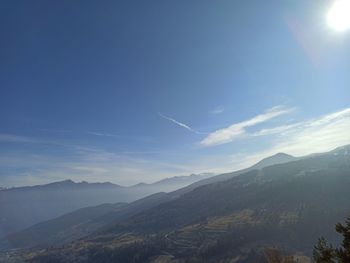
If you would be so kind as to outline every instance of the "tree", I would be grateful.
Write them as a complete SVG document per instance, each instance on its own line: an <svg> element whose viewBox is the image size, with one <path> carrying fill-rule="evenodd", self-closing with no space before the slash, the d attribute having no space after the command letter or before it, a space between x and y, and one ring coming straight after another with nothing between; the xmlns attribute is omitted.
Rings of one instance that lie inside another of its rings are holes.
<svg viewBox="0 0 350 263"><path fill-rule="evenodd" d="M337 233L341 234L343 239L341 243L341 247L335 248L324 239L323 237L319 239L317 244L314 248L313 256L315 263L350 263L350 216L345 222L345 224L338 223L335 228Z"/></svg>
<svg viewBox="0 0 350 263"><path fill-rule="evenodd" d="M343 262L350 263L350 217L345 221L345 225L343 225L339 223L336 226L336 231L343 236L342 245L340 248L336 249L336 253L339 260L339 262Z"/></svg>
<svg viewBox="0 0 350 263"><path fill-rule="evenodd" d="M315 262L318 263L331 263L336 262L333 260L335 256L335 251L332 245L328 244L325 238L321 237L318 241L317 245L314 247L313 256Z"/></svg>

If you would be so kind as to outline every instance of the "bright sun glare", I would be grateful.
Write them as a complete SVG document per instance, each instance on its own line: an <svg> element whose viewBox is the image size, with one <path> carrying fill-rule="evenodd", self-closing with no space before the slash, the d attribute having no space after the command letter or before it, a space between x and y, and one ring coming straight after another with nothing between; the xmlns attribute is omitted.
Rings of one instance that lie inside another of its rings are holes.
<svg viewBox="0 0 350 263"><path fill-rule="evenodd" d="M350 0L335 0L333 5L328 13L327 19L328 21L329 26L338 31L344 31L348 29L350 29Z"/></svg>

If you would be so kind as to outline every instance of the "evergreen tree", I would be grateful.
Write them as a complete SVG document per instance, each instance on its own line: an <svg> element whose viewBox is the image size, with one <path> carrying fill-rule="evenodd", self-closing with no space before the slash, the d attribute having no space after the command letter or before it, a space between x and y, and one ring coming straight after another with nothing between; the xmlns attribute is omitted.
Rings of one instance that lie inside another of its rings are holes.
<svg viewBox="0 0 350 263"><path fill-rule="evenodd" d="M330 246L325 239L326 238L321 237L318 241L317 245L314 247L313 256L315 262L318 263L332 263L336 261L334 261L335 253L334 249L331 244Z"/></svg>
<svg viewBox="0 0 350 263"><path fill-rule="evenodd" d="M339 260L339 262L343 262L350 263L350 216L346 221L344 225L340 224L340 223L336 225L336 231L343 236L342 245L340 248L336 249L336 253Z"/></svg>
<svg viewBox="0 0 350 263"><path fill-rule="evenodd" d="M345 225L338 223L335 228L338 233L342 235L343 241L342 239L341 247L335 248L331 245L327 243L327 242L324 238L320 238L317 244L314 248L313 256L315 263L350 263L350 217L345 221Z"/></svg>

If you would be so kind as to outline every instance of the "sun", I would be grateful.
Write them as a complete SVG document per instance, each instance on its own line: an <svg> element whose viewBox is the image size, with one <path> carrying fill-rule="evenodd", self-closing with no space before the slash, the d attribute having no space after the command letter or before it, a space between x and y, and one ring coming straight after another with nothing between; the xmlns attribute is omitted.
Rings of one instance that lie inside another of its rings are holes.
<svg viewBox="0 0 350 263"><path fill-rule="evenodd" d="M337 31L344 31L350 29L350 0L335 0L331 8L328 13L327 18L328 25L332 28Z"/></svg>

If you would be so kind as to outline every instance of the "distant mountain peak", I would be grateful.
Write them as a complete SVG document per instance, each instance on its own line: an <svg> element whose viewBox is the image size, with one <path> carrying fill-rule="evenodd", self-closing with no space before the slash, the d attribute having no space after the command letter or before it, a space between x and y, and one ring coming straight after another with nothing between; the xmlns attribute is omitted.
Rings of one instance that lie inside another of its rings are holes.
<svg viewBox="0 0 350 263"><path fill-rule="evenodd" d="M66 180L51 183L47 185L55 185L53 184L59 185L70 186L68 185L86 186L107 186L120 187L120 185L114 184L110 182L95 182L97 183L91 182L91 183L86 181L76 182L70 179Z"/></svg>
<svg viewBox="0 0 350 263"><path fill-rule="evenodd" d="M15 187L11 188L10 190L28 189L32 189L41 188L41 189L46 188L58 188L71 187L76 185L77 183L69 179L65 180L48 183L48 184L35 185L31 186Z"/></svg>
<svg viewBox="0 0 350 263"><path fill-rule="evenodd" d="M54 182L47 185L55 185L53 184L62 185L69 185L76 184L73 180L69 179L65 180Z"/></svg>
<svg viewBox="0 0 350 263"><path fill-rule="evenodd" d="M267 157L263 159L253 166L253 168L258 169L268 166L273 165L280 164L296 160L297 158L291 155L281 152L280 152L268 157Z"/></svg>
<svg viewBox="0 0 350 263"><path fill-rule="evenodd" d="M137 184L130 186L133 187L143 187L149 185L149 184L142 182L141 183L137 183Z"/></svg>
<svg viewBox="0 0 350 263"><path fill-rule="evenodd" d="M270 158L273 157L289 157L294 158L294 156L281 152L280 152L278 153L277 153L271 156Z"/></svg>
<svg viewBox="0 0 350 263"><path fill-rule="evenodd" d="M348 145L338 147L332 151L330 152L336 155L350 155L350 144Z"/></svg>
<svg viewBox="0 0 350 263"><path fill-rule="evenodd" d="M158 186L161 185L180 184L184 185L182 187L200 180L205 179L215 175L212 173L201 173L199 174L181 175L165 178L160 180L153 183L146 183L142 182L134 185L130 187L132 187Z"/></svg>

